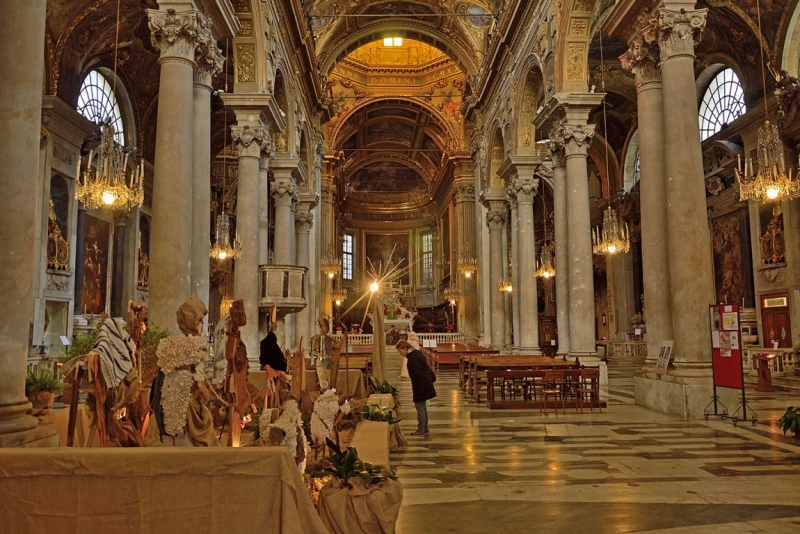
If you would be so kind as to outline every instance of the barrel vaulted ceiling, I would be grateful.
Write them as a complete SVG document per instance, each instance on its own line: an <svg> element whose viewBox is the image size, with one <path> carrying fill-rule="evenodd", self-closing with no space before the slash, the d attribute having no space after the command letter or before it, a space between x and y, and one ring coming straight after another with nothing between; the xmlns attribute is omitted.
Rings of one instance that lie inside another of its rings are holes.
<svg viewBox="0 0 800 534"><path fill-rule="evenodd" d="M353 211L420 210L431 204L437 183L445 178L446 154L466 148L468 127L461 113L461 101L469 76L478 70L497 9L492 0L345 1L340 0L319 0L308 5L309 22L315 37L317 58L336 112L325 128L328 151L341 151L345 158L341 188L346 209ZM387 38L402 38L402 44L383 42Z"/></svg>

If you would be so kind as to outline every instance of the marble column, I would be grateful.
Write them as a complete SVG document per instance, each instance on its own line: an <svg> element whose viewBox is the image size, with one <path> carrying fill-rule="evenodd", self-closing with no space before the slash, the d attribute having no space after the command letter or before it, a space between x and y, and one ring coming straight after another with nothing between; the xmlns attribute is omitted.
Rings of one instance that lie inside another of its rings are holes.
<svg viewBox="0 0 800 534"><path fill-rule="evenodd" d="M665 154L663 94L657 44L647 43L638 32L629 42L631 48L620 58L623 68L634 73L637 92L637 111L639 119L640 197L643 286L645 299L647 335L647 367L654 368L663 340L673 340L670 278L669 273L665 162Z"/></svg>
<svg viewBox="0 0 800 534"><path fill-rule="evenodd" d="M562 127L566 164L566 183L569 226L567 230L569 282L569 298L570 356L577 357L586 362L590 356L596 356L595 341L595 318L591 229L587 165L587 151L594 133L594 125L575 123L565 123Z"/></svg>
<svg viewBox="0 0 800 534"><path fill-rule="evenodd" d="M271 185L271 193L275 208L275 221L274 238L275 242L274 255L276 265L294 265L295 258L294 253L295 231L294 227L295 223L294 216L296 208L296 204L299 199L299 190L290 173L276 171L276 179ZM295 348L295 329L294 314L289 314L281 321L285 324L279 329L283 335L282 349Z"/></svg>
<svg viewBox="0 0 800 534"><path fill-rule="evenodd" d="M508 296L506 300L511 312L510 323L510 328L507 327L506 334L506 344L510 349L512 353L519 353L520 341L520 293L519 295L520 281L519 233L518 206L515 197L507 187L506 192L506 200L510 208L509 210L511 238L511 274L512 291ZM512 180L516 178L515 175Z"/></svg>
<svg viewBox="0 0 800 534"><path fill-rule="evenodd" d="M327 176L323 176L323 180L327 182L321 185L321 215L322 219L321 224L321 244L319 252L321 257L325 257L331 252L338 255L341 252L337 246L334 203L335 199L336 187L331 182L333 177ZM333 302L329 295L332 290L332 283L330 278L323 273L320 273L320 287L325 289L321 304L323 313L332 317L335 322L337 318L333 316L334 311Z"/></svg>
<svg viewBox="0 0 800 534"><path fill-rule="evenodd" d="M234 284L234 299L243 299L248 324L241 328L241 338L246 347L251 366L257 367L259 355L258 321L259 313L259 202L260 166L262 151L271 152L273 146L270 134L264 127L238 126L231 126L232 146L238 150L238 181L236 211L236 230L241 239L242 246L241 257L235 261Z"/></svg>
<svg viewBox="0 0 800 534"><path fill-rule="evenodd" d="M570 353L569 303L568 227L566 183L566 164L562 146L563 140L560 136L560 129L556 128L550 135L551 140L549 147L553 171L554 207L554 250L555 262L556 318L558 334L558 347L557 354L564 356Z"/></svg>
<svg viewBox="0 0 800 534"><path fill-rule="evenodd" d="M211 33L211 22L198 14L199 29L198 36L199 45L195 54L196 67L194 72L193 99L193 167L192 202L191 293L209 307L210 271L210 262L209 251L210 247L211 213L210 209L211 193L210 181L211 165L211 97L213 77L222 70L224 59ZM202 320L207 327L208 315Z"/></svg>
<svg viewBox="0 0 800 534"><path fill-rule="evenodd" d="M489 231L490 263L490 271L488 280L490 300L490 329L491 347L497 349L504 350L505 332L504 293L499 290L500 282L505 275L504 260L505 255L502 246L502 234L505 228L507 217L503 199L488 200L487 224Z"/></svg>
<svg viewBox="0 0 800 534"><path fill-rule="evenodd" d="M457 257L456 261L468 255L473 258L477 257L476 237L474 229L475 213L475 193L474 176L470 176L471 182L461 181L455 183L453 189L457 243L456 241ZM460 284L462 296L459 304L462 321L460 325L460 331L464 333L467 343L477 343L480 335L479 310L477 286L477 274L473 273L468 277L459 273L461 279Z"/></svg>
<svg viewBox="0 0 800 534"><path fill-rule="evenodd" d="M169 9L165 11L147 10L152 44L159 52L160 75L157 123L162 126L156 130L149 285L149 323L179 333L175 314L179 307L191 294L193 218L193 140L194 74L198 27L197 10L179 12Z"/></svg>
<svg viewBox="0 0 800 534"><path fill-rule="evenodd" d="M310 251L309 246L311 229L313 225L314 215L311 210L316 206L316 196L307 189L300 197L294 217L296 237L296 259L294 265L310 268ZM305 281L306 286L305 291L307 306L296 314L296 339L299 346L301 338L305 347L309 346L311 334L311 319L312 301L309 290L309 275Z"/></svg>
<svg viewBox="0 0 800 534"><path fill-rule="evenodd" d="M535 229L533 201L538 189L539 180L531 173L523 176L518 174L510 185L510 193L515 199L517 204L518 224L518 281L514 291L519 295L518 300L521 311L519 318L518 342L519 352L523 354L541 354L539 343L538 305L537 298L537 280L533 273L535 261Z"/></svg>
<svg viewBox="0 0 800 534"><path fill-rule="evenodd" d="M29 331L33 315L35 262L34 256L39 250L36 238L37 186L40 182L39 168L46 6L46 0L11 0L0 3L0 41L5 45L0 52L0 68L4 83L0 85L0 159L3 163L0 173L0 233L5 253L0 256L0 292L3 296L3 305L0 311L0 447L37 446L57 446L58 438L52 425L38 425L38 419L26 414L31 405L25 395L26 360L30 349Z"/></svg>
<svg viewBox="0 0 800 534"><path fill-rule="evenodd" d="M675 378L711 377L710 335L708 305L714 302L710 238L708 226L694 68L694 46L699 43L706 20L707 9L690 11L691 4L667 2L658 12L657 27L660 52L663 89L666 195L666 215L668 235L668 251L673 330L676 334L672 353L675 369L670 375ZM647 313L649 321L651 313L648 305Z"/></svg>
<svg viewBox="0 0 800 534"><path fill-rule="evenodd" d="M259 168L259 193L258 191L259 205L258 254L258 265L266 265L269 263L269 253L270 249L269 236L269 167L270 155L262 152ZM259 313L259 331L258 336L260 340L268 334L268 325L269 317L268 313L260 310Z"/></svg>

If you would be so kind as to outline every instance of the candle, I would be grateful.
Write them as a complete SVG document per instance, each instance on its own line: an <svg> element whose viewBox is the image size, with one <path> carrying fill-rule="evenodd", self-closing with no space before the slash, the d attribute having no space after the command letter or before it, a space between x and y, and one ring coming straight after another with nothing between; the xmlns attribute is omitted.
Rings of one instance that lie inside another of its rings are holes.
<svg viewBox="0 0 800 534"><path fill-rule="evenodd" d="M88 164L87 165L87 169L90 169L91 167L93 156L93 150L91 150L89 154Z"/></svg>

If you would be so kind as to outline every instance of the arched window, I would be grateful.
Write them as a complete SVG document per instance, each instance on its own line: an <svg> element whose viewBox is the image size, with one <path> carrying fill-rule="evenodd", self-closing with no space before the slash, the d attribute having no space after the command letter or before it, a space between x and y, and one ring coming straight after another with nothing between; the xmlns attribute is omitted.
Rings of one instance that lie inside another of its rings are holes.
<svg viewBox="0 0 800 534"><path fill-rule="evenodd" d="M120 108L109 80L100 72L95 70L90 72L84 80L79 93L77 111L89 120L97 124L107 121L115 127L115 141L121 145L125 144L124 128Z"/></svg>
<svg viewBox="0 0 800 534"><path fill-rule="evenodd" d="M712 136L746 112L742 86L735 72L730 68L726 68L717 74L710 83L703 97L699 111L699 117L701 140L705 140Z"/></svg>

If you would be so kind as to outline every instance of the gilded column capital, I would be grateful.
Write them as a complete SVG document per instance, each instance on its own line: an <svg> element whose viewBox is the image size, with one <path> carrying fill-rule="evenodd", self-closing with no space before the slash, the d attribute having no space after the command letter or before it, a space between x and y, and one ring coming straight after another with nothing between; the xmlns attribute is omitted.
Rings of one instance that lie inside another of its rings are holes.
<svg viewBox="0 0 800 534"><path fill-rule="evenodd" d="M246 126L231 126L232 145L237 148L239 154L239 158L245 157L260 158L262 152L269 152L270 148L275 146L272 143L271 135L266 128Z"/></svg>
<svg viewBox="0 0 800 534"><path fill-rule="evenodd" d="M458 183L453 185L453 190L454 198L456 203L471 202L475 202L475 185L471 183L470 184L462 183Z"/></svg>
<svg viewBox="0 0 800 534"><path fill-rule="evenodd" d="M295 213L295 227L298 232L308 233L313 225L314 214L312 212L303 210L305 211L299 211Z"/></svg>
<svg viewBox="0 0 800 534"><path fill-rule="evenodd" d="M708 9L703 9L688 11L683 9L676 11L660 8L658 12L658 16L655 22L658 31L658 41L662 62L677 56L689 56L694 58L694 47L700 42L706 23Z"/></svg>
<svg viewBox="0 0 800 534"><path fill-rule="evenodd" d="M488 211L486 215L487 226L488 226L490 230L497 229L501 229L504 227L506 220L506 215L505 211Z"/></svg>
<svg viewBox="0 0 800 534"><path fill-rule="evenodd" d="M147 9L148 23L151 33L151 43L160 53L159 62L176 59L183 60L194 65L195 57L195 51L198 45L198 37L199 27L197 10L190 10L178 13L173 8L165 11Z"/></svg>
<svg viewBox="0 0 800 534"><path fill-rule="evenodd" d="M643 37L638 33L630 40L628 51L619 57L623 69L630 71L634 74L637 90L641 89L642 84L661 80L661 74L659 58L659 51L657 43L647 43Z"/></svg>
<svg viewBox="0 0 800 534"><path fill-rule="evenodd" d="M564 124L562 128L564 143L564 150L567 157L576 155L581 156L586 156L588 148L591 143L595 129L595 125L585 124Z"/></svg>
<svg viewBox="0 0 800 534"><path fill-rule="evenodd" d="M209 18L205 17L201 14L198 14L198 44L195 54L195 59L196 67L194 73L194 81L196 83L211 87L213 75L214 76L223 70L225 59L212 34L211 28L213 23Z"/></svg>
<svg viewBox="0 0 800 534"><path fill-rule="evenodd" d="M271 184L270 192L271 192L273 199L277 205L290 205L298 200L299 200L299 188L292 182L287 182L279 181Z"/></svg>
<svg viewBox="0 0 800 534"><path fill-rule="evenodd" d="M518 175L511 181L507 190L508 194L514 198L519 204L531 204L538 191L539 179L534 176L526 177L522 177Z"/></svg>

